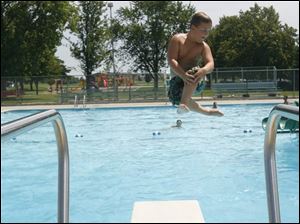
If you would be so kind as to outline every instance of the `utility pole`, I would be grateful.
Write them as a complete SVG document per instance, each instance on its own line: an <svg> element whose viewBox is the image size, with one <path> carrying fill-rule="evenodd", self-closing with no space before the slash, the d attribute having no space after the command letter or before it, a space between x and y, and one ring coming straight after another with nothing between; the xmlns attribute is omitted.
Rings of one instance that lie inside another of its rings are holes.
<svg viewBox="0 0 300 224"><path fill-rule="evenodd" d="M116 71L114 57L114 47L113 36L111 38L111 57L113 68L113 80L114 96L114 100L117 101L118 101L118 84L116 78ZM113 35L112 29L113 28L112 25L112 10L113 4L114 3L110 2L109 1L108 6L110 9L110 24L111 32Z"/></svg>

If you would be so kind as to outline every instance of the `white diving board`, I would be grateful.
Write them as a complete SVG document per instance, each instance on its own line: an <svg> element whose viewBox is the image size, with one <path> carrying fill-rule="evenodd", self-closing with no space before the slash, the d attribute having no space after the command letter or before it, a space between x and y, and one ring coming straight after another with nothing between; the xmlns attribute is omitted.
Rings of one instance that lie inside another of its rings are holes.
<svg viewBox="0 0 300 224"><path fill-rule="evenodd" d="M131 219L131 223L204 223L204 219L202 214L201 209L197 200L181 200L179 201L152 201L136 202L135 201Z"/></svg>

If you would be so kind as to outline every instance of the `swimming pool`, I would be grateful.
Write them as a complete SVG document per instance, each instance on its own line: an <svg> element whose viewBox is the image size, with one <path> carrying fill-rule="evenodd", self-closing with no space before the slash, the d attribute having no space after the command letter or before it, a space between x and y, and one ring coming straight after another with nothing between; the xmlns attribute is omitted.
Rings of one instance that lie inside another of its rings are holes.
<svg viewBox="0 0 300 224"><path fill-rule="evenodd" d="M268 115L274 105L230 105L221 107L226 116L222 117L210 117L193 113L178 116L174 108L168 107L69 110L59 110L64 120L68 136L70 155L70 222L129 222L134 201L161 200L198 200L206 222L268 222L268 217L264 173L263 150L264 132L261 126L261 120ZM49 124L33 130L1 145L1 222L56 222L57 196L57 152L53 127ZM299 136L294 134L278 134L276 152L282 222L299 222ZM1 123L25 116L37 111L18 111L2 114ZM182 129L170 128L180 118L184 123ZM160 135L152 135L160 131Z"/></svg>

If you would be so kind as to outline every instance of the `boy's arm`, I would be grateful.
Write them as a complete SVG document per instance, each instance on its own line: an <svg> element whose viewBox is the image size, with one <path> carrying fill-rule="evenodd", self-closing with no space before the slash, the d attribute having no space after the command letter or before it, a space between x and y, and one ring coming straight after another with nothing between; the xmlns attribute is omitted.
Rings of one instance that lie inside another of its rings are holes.
<svg viewBox="0 0 300 224"><path fill-rule="evenodd" d="M199 69L195 75L196 79L196 83L197 82L201 79L207 74L212 72L214 68L214 60L212 55L211 50L208 44L204 42L203 41L204 45L204 49L202 55L203 61L204 59L205 65L203 67Z"/></svg>
<svg viewBox="0 0 300 224"><path fill-rule="evenodd" d="M187 83L188 84L190 84L194 82L194 76L191 75L185 72L178 62L179 48L179 40L177 35L174 35L170 41L168 48L168 62L171 68L179 77L183 79L183 81Z"/></svg>

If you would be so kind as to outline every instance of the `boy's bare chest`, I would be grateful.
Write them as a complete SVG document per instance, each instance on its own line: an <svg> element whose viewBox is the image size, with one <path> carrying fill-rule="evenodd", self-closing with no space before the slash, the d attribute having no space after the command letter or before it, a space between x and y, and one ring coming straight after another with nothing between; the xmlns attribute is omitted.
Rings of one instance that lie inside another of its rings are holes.
<svg viewBox="0 0 300 224"><path fill-rule="evenodd" d="M201 57L203 50L203 45L193 45L189 46L185 44L181 44L179 49L178 56L178 60L180 64L192 64L196 63L197 60L198 62L199 57Z"/></svg>

